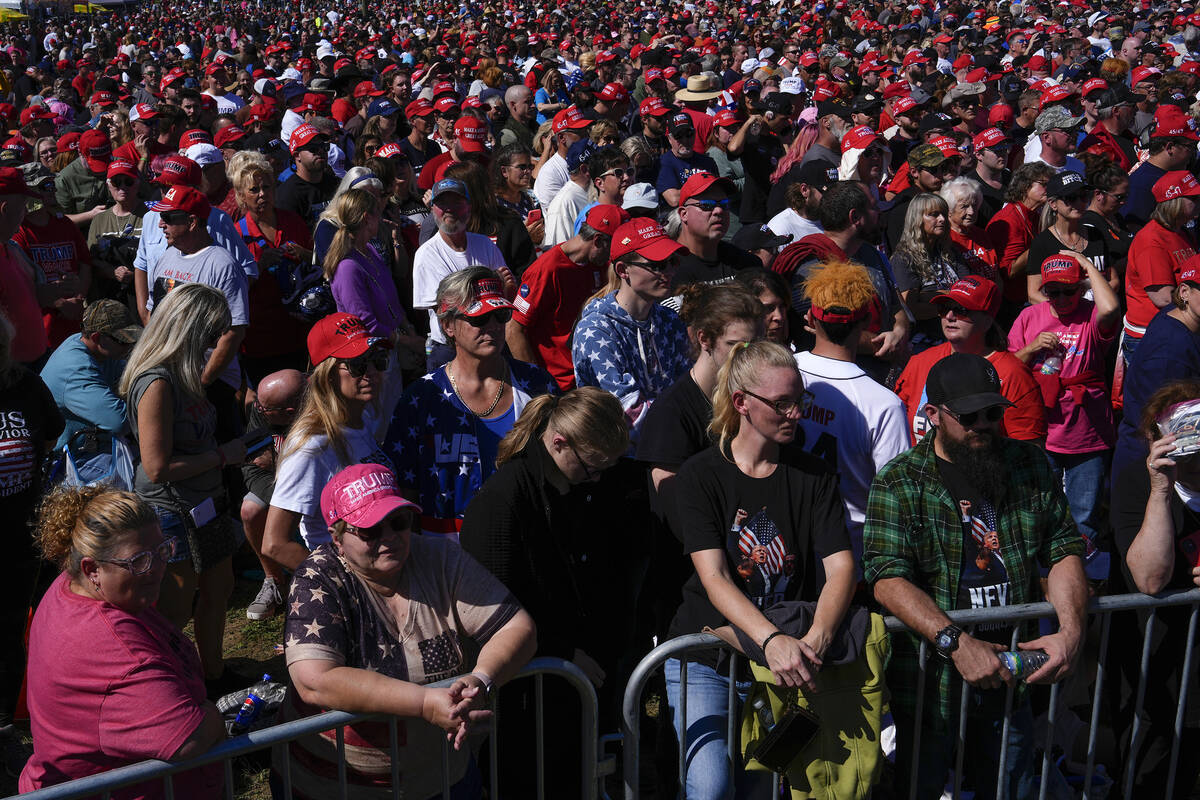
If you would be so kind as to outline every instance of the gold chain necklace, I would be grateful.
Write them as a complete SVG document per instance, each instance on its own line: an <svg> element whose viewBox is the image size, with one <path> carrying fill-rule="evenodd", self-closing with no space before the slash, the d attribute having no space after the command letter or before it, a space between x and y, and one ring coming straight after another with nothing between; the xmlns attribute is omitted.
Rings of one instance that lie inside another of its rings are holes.
<svg viewBox="0 0 1200 800"><path fill-rule="evenodd" d="M471 408L460 391L449 365L447 365L445 371L455 394L467 410L478 417L483 418L488 418L494 411L503 396L506 386L506 379L501 379L499 389L490 406L483 412L478 412Z"/></svg>

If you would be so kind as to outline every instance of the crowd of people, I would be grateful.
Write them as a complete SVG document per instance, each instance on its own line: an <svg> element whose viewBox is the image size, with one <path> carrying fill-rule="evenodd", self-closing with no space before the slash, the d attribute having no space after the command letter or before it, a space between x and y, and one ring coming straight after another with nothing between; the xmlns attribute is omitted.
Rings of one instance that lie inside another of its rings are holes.
<svg viewBox="0 0 1200 800"><path fill-rule="evenodd" d="M966 708L966 780L979 797L1032 797L1047 683L1091 699L1099 632L1086 615L1089 596L1200 586L1200 456L1176 423L1200 418L1200 16L1190 4L879 2L663 3L317 6L248 0L56 16L42 8L0 30L0 241L0 512L13 523L14 566L0 610L0 735L5 767L28 791L148 758L179 759L203 752L227 735L214 700L254 681L225 666L225 626L239 550L257 559L264 577L247 617L283 616L289 688L281 720L337 708L399 716L398 765L383 722L301 739L274 755L300 797L332 796L343 773L355 797L389 796L395 770L405 798L441 797L440 740L449 737L451 798L478 798L494 773L507 797L533 796L536 692L518 682L498 694L507 731L494 764L478 747L492 694L536 654L573 661L597 688L602 726L615 727L626 676L657 640L733 625L780 686L818 693L860 607L897 616L911 631L891 636L886 682L895 735L895 769L876 791L940 798ZM1180 753L1200 747L1200 680L1186 673L1188 609L1114 617L1104 688L1106 740L1097 756L1134 797L1187 796L1200 773L1195 757L1170 765L1178 699L1186 692ZM749 797L765 776L730 762L726 732L752 686L713 649L666 662L662 736L686 749L686 798ZM578 787L578 725L563 724L544 740L547 787L565 797ZM130 469L97 486L60 476L99 437L122 444ZM881 779L876 751L830 767L862 792ZM219 764L175 783L177 796L219 796ZM1007 620L1004 607L1047 600L1056 617L1039 628ZM1015 646L1047 657L1019 681L996 654ZM808 603L804 627L781 626L771 609L792 600ZM560 720L577 718L578 697L546 687ZM988 608L989 622L964 631L947 612ZM31 754L15 721L23 680L32 734ZM1149 675L1128 642L1152 635Z"/></svg>

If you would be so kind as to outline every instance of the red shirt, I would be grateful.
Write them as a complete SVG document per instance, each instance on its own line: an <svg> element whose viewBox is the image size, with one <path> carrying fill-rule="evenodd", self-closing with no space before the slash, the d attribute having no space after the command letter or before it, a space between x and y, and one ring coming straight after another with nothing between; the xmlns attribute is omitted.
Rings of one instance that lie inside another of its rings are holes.
<svg viewBox="0 0 1200 800"><path fill-rule="evenodd" d="M708 142L714 126L714 118L709 114L686 108L682 110L692 119L695 130L695 135L693 147L694 152L703 154L707 152Z"/></svg>
<svg viewBox="0 0 1200 800"><path fill-rule="evenodd" d="M52 214L46 225L34 226L27 217L12 239L19 246L41 271L48 283L54 283L69 275L79 275L81 263L88 259L88 248L78 226L62 215ZM80 331L79 321L67 319L52 307L42 308L45 328L50 346L56 347L69 336Z"/></svg>
<svg viewBox="0 0 1200 800"><path fill-rule="evenodd" d="M1024 274L1013 276L1012 269L1014 261L1028 249L1036 234L1035 213L1018 202L1008 202L991 219L985 231L997 256L996 266L1005 278L1004 299L1023 305L1028 300L1028 289Z"/></svg>
<svg viewBox="0 0 1200 800"><path fill-rule="evenodd" d="M964 233L958 233L951 226L950 233L951 239L965 251L965 258L970 274L978 275L997 282L998 274L996 264L996 254L991 242L983 228L974 225Z"/></svg>
<svg viewBox="0 0 1200 800"><path fill-rule="evenodd" d="M536 259L524 272L516 298L513 319L525 327L528 339L536 349L545 367L564 391L574 388L575 380L570 338L585 301L602 286L605 277L603 268L573 262L563 252L561 246L556 245Z"/></svg>
<svg viewBox="0 0 1200 800"><path fill-rule="evenodd" d="M1014 405L1007 409L1001 422L1001 432L1012 439L1027 440L1045 439L1047 432L1046 416L1041 392L1028 367L1011 352L997 350L987 357L997 371L1001 382L1001 394ZM905 405L913 445L917 444L931 429L923 410L927 402L926 389L927 376L933 365L953 352L949 341L912 356L895 385L895 391Z"/></svg>
<svg viewBox="0 0 1200 800"><path fill-rule="evenodd" d="M1125 285L1127 310L1126 319L1129 325L1144 329L1159 310L1148 297L1145 287L1156 286L1176 286L1182 263L1196 253L1193 244L1187 237L1169 230L1152 220L1136 234L1130 246L1126 268ZM1140 332L1130 331L1126 332L1140 336Z"/></svg>
<svg viewBox="0 0 1200 800"><path fill-rule="evenodd" d="M424 164L418 177L418 187L422 192L430 190L436 182L440 180L445 169L452 161L453 157L451 151L447 150L430 159Z"/></svg>
<svg viewBox="0 0 1200 800"><path fill-rule="evenodd" d="M260 268L260 277L251 287L248 295L250 323L244 341L242 351L249 358L263 358L303 351L310 326L290 314L284 306L279 283L268 269ZM276 208L277 233L273 240L267 241L258 226L248 217L244 219L248 233L242 237L257 263L265 248L279 248L290 241L309 251L313 246L311 233L301 217L294 212ZM239 220L239 233L242 226Z"/></svg>
<svg viewBox="0 0 1200 800"><path fill-rule="evenodd" d="M22 363L32 363L39 359L49 348L41 310L35 295L34 284L25 267L6 247L0 247L0 307L16 330L11 346L11 355L14 361Z"/></svg>

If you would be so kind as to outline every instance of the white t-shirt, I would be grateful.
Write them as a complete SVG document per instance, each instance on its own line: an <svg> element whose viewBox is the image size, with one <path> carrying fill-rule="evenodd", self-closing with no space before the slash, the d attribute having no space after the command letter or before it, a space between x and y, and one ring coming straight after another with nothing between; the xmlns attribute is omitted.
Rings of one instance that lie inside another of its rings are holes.
<svg viewBox="0 0 1200 800"><path fill-rule="evenodd" d="M878 470L910 446L905 408L899 397L872 379L856 364L815 355L806 351L795 355L806 389L815 395L812 406L799 422L796 441L808 452L825 460L839 473L839 486L847 510L848 524L857 573L861 578L862 535L870 486Z"/></svg>
<svg viewBox="0 0 1200 800"><path fill-rule="evenodd" d="M278 466L270 505L301 514L300 531L305 546L310 550L331 539L328 527L323 521L320 509L321 492L332 477L347 466L362 463L378 463L394 470L393 463L380 447L375 435L378 426L375 412L369 408L364 414L362 428L344 428L350 463L342 463L325 435L313 437L297 450L290 450L290 442L286 442L282 450L284 455Z"/></svg>
<svg viewBox="0 0 1200 800"><path fill-rule="evenodd" d="M445 335L437 321L436 308L437 289L442 279L455 272L474 266L484 266L494 269L507 266L503 256L491 239L481 234L467 233L467 244L464 252L458 252L448 244L439 232L419 247L414 256L413 275L413 307L429 309L431 337L437 342L446 343Z"/></svg>
<svg viewBox="0 0 1200 800"><path fill-rule="evenodd" d="M212 97L216 102L219 114L234 114L240 109L245 106L245 102L238 96L234 94L214 95L210 92L205 92L208 96Z"/></svg>
<svg viewBox="0 0 1200 800"><path fill-rule="evenodd" d="M791 234L793 243L806 236L816 233L824 233L823 229L819 222L811 221L803 217L791 208L786 208L770 220L767 225L770 230L777 235L786 235Z"/></svg>
<svg viewBox="0 0 1200 800"><path fill-rule="evenodd" d="M590 201L586 190L573 181L568 181L556 195L545 212L545 232L541 247L548 248L566 241L574 235L575 220Z"/></svg>
<svg viewBox="0 0 1200 800"><path fill-rule="evenodd" d="M533 191L538 200L543 207L548 207L556 195L569 180L569 173L565 159L562 155L557 152L548 159L539 172L534 184Z"/></svg>

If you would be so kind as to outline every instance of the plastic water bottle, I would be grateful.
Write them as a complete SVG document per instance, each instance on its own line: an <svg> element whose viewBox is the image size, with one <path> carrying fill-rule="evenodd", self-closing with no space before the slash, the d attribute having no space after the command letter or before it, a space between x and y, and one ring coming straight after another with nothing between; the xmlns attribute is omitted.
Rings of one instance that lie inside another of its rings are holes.
<svg viewBox="0 0 1200 800"><path fill-rule="evenodd" d="M244 700L230 729L232 735L239 735L246 732L259 717L266 702L263 697L269 694L271 677L269 674L264 674L261 681L250 688L248 696Z"/></svg>
<svg viewBox="0 0 1200 800"><path fill-rule="evenodd" d="M1040 370L1041 374L1048 375L1056 375L1061 372L1063 365L1063 358L1056 352L1045 359L1042 364Z"/></svg>
<svg viewBox="0 0 1200 800"><path fill-rule="evenodd" d="M1015 679L1023 680L1046 664L1049 659L1048 654L1043 651L1005 651L997 654L1000 661Z"/></svg>
<svg viewBox="0 0 1200 800"><path fill-rule="evenodd" d="M773 715L767 702L764 698L758 697L752 704L752 708L758 720L764 731L770 731L774 726L774 722Z"/></svg>

